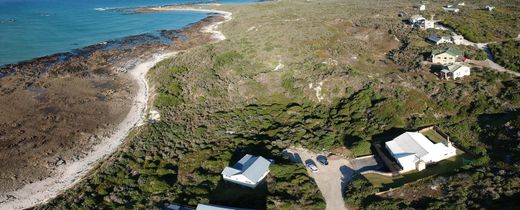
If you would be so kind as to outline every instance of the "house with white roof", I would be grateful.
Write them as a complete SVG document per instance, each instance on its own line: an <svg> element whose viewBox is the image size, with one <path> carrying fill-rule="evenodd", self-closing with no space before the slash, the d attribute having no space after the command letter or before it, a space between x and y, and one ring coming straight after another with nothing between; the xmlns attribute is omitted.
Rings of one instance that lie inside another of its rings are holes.
<svg viewBox="0 0 520 210"><path fill-rule="evenodd" d="M269 172L270 161L260 156L254 156L247 154L231 167L227 167L222 171L223 179L226 181L232 182L247 187L254 188L266 177Z"/></svg>
<svg viewBox="0 0 520 210"><path fill-rule="evenodd" d="M426 20L423 16L419 15L414 15L410 17L408 21L410 22L410 24L414 25Z"/></svg>
<svg viewBox="0 0 520 210"><path fill-rule="evenodd" d="M448 65L443 68L440 73L441 78L448 79L455 79L470 75L470 67L464 65L459 63L453 63L455 64Z"/></svg>
<svg viewBox="0 0 520 210"><path fill-rule="evenodd" d="M438 143L434 143L427 138L422 133L416 132L406 132L392 140L385 143L385 147L389 152L397 161L402 168L401 173L416 170L420 171L426 168L427 165L438 162L442 160L447 159L456 155L456 150L449 141Z"/></svg>
<svg viewBox="0 0 520 210"><path fill-rule="evenodd" d="M420 11L425 11L426 10L426 6L424 4L421 4L417 5L414 7Z"/></svg>
<svg viewBox="0 0 520 210"><path fill-rule="evenodd" d="M485 8L485 10L492 11L496 8L495 7L488 5L486 5Z"/></svg>
<svg viewBox="0 0 520 210"><path fill-rule="evenodd" d="M445 43L452 43L452 41L451 37L447 36L441 36L433 35L429 37L428 36L427 41L428 41L436 45L442 44Z"/></svg>

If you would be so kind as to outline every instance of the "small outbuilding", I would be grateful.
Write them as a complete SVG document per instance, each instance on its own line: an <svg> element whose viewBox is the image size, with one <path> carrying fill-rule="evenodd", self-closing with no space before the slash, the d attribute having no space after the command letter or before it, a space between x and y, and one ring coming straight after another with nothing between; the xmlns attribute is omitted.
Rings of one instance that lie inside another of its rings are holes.
<svg viewBox="0 0 520 210"><path fill-rule="evenodd" d="M448 140L446 142L434 143L427 138L422 133L416 132L406 132L392 140L385 143L385 147L389 152L397 161L402 168L401 173L402 173L414 170L420 171L426 168L427 165L438 162L442 160L447 159L456 155L456 150Z"/></svg>
<svg viewBox="0 0 520 210"><path fill-rule="evenodd" d="M417 5L414 7L420 11L425 11L426 10L426 6L424 4L421 4Z"/></svg>
<svg viewBox="0 0 520 210"><path fill-rule="evenodd" d="M457 45L459 45L463 44L464 40L464 37L461 35L454 35L450 38L452 38L452 42Z"/></svg>
<svg viewBox="0 0 520 210"><path fill-rule="evenodd" d="M448 65L443 68L440 73L440 77L446 79L455 79L467 76L469 76L471 72L469 67L459 63L455 63L455 64Z"/></svg>
<svg viewBox="0 0 520 210"><path fill-rule="evenodd" d="M447 5L442 7L445 12L452 12L457 13L461 10L458 8L457 8L453 5Z"/></svg>
<svg viewBox="0 0 520 210"><path fill-rule="evenodd" d="M247 154L231 167L227 167L222 171L223 179L226 181L232 182L247 187L254 188L266 177L269 172L269 167L272 162L260 156L254 156Z"/></svg>
<svg viewBox="0 0 520 210"><path fill-rule="evenodd" d="M495 7L488 5L486 5L485 8L485 10L492 11L496 8Z"/></svg>

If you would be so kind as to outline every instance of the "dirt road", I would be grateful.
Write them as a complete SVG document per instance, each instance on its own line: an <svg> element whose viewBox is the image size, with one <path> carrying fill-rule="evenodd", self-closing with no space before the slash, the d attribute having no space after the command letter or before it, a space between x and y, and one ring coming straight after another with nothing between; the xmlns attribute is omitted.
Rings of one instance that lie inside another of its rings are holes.
<svg viewBox="0 0 520 210"><path fill-rule="evenodd" d="M338 156L334 156L328 157L329 164L326 166L320 164L316 159L317 154L314 153L302 148L293 148L287 150L292 160L296 162L304 162L305 160L312 159L316 164L319 170L318 172L312 172L307 168L310 175L316 182L326 202L326 210L344 210L346 209L344 200L342 194L343 188L353 175L352 167L350 161Z"/></svg>

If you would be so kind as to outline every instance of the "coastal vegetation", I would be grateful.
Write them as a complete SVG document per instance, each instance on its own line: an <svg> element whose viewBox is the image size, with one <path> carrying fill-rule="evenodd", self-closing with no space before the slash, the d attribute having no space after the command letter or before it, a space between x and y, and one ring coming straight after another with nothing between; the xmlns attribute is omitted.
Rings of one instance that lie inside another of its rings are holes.
<svg viewBox="0 0 520 210"><path fill-rule="evenodd" d="M518 159L520 154L518 150L520 125L520 113L516 111L510 113L492 116L482 116L477 131L481 141L487 147L481 147L476 155L480 156L480 160L473 160L470 164L450 173L428 177L397 189L384 192L374 196L374 192L383 191L382 187L373 185L365 176L360 175L347 186L345 193L349 195L346 199L347 204L358 208L369 209L376 209L381 206L402 209L406 208L435 209L457 208L462 209L507 209L509 205L516 203L515 198L520 191L520 180L517 175L520 171L519 166L514 164ZM492 166L482 158L493 162Z"/></svg>
<svg viewBox="0 0 520 210"><path fill-rule="evenodd" d="M498 63L508 69L515 71L520 71L520 40L509 40L501 42L490 44L488 46L492 53L497 63Z"/></svg>
<svg viewBox="0 0 520 210"><path fill-rule="evenodd" d="M448 47L444 45L432 47L423 41L431 32L414 30L404 26L397 14L399 7L410 7L410 2L394 0L387 4L376 4L362 0L344 1L336 0L315 2L289 0L246 5L225 5L218 9L233 11L234 19L220 27L228 39L217 43L196 47L160 63L152 69L149 78L158 93L153 105L160 110L161 120L141 127L116 154L72 189L38 209L161 209L172 203L189 206L205 203L257 209L324 209L326 203L302 164L292 163L282 155L282 150L295 145L318 151L328 151L344 147L347 152L341 155L353 157L371 154L370 143L388 139L395 132L435 125L449 135L456 147L472 156L471 162L451 172L427 177L403 188L424 186L428 181L439 183L430 197L401 197L394 195L385 198L373 194L384 189L359 175L346 188L346 202L353 207L369 209L419 207L441 208L454 201L460 207L475 208L491 206L481 195L488 196L496 201L512 202L520 191L516 161L518 138L519 79L487 68L474 68L471 76L457 80L441 80L420 64L434 48ZM220 171L238 160L245 154L260 155L275 160L266 182L252 191L222 181ZM474 53L477 58L481 52L467 49L468 54ZM494 167L487 166L490 161L499 162Z"/></svg>
<svg viewBox="0 0 520 210"><path fill-rule="evenodd" d="M520 17L520 6L517 1L513 0L508 1L494 2L487 2L488 5L493 5L497 8L492 11L488 11L484 9L486 2L472 2L463 7L459 13L455 14L449 13L445 13L439 17L442 21L442 23L454 29L470 41L478 43L482 43L505 40L507 39L516 38L520 33L520 26L512 23L517 22Z"/></svg>

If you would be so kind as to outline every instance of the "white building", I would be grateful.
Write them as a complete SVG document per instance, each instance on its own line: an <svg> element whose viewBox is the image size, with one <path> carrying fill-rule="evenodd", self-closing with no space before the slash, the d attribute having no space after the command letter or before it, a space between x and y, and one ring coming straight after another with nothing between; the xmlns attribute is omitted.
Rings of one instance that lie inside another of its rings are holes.
<svg viewBox="0 0 520 210"><path fill-rule="evenodd" d="M450 38L452 38L452 42L457 45L465 44L464 43L464 37L461 35L454 35Z"/></svg>
<svg viewBox="0 0 520 210"><path fill-rule="evenodd" d="M242 158L235 164L231 167L227 167L222 171L223 179L226 181L232 182L240 185L249 187L254 188L266 177L269 172L270 161L260 156L254 156L247 154Z"/></svg>
<svg viewBox="0 0 520 210"><path fill-rule="evenodd" d="M428 20L424 20L421 24L421 28L424 29L428 29L435 28L435 22L433 21Z"/></svg>
<svg viewBox="0 0 520 210"><path fill-rule="evenodd" d="M426 6L423 4L419 4L421 5L417 5L414 7L420 11L425 11L426 10Z"/></svg>
<svg viewBox="0 0 520 210"><path fill-rule="evenodd" d="M405 132L394 139L385 143L386 148L394 158L395 158L402 168L401 173L413 170L421 171L421 170L425 169L426 165L434 163L452 157L456 155L456 148L453 147L450 142L438 143L433 143L422 134L418 132Z"/></svg>
<svg viewBox="0 0 520 210"><path fill-rule="evenodd" d="M470 72L470 67L457 63L449 65L448 65L443 68L440 73L441 78L448 79L455 79L470 75L471 71Z"/></svg>
<svg viewBox="0 0 520 210"><path fill-rule="evenodd" d="M457 13L461 10L452 5L447 5L442 7L444 11L448 12L452 12Z"/></svg>
<svg viewBox="0 0 520 210"><path fill-rule="evenodd" d="M495 7L488 5L487 6L486 4L485 9L489 11L493 11L495 8Z"/></svg>
<svg viewBox="0 0 520 210"><path fill-rule="evenodd" d="M426 20L423 16L419 15L414 15L410 17L409 20L410 24L414 25Z"/></svg>

